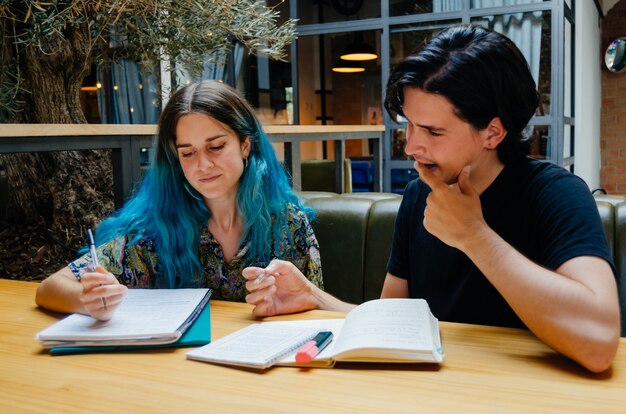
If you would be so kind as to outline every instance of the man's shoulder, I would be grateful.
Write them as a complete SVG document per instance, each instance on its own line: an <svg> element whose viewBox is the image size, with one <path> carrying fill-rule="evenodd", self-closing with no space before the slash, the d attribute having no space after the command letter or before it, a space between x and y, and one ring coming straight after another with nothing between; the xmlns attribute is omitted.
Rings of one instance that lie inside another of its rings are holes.
<svg viewBox="0 0 626 414"><path fill-rule="evenodd" d="M575 192L580 191L589 192L588 187L582 179L564 168L551 162L529 158L526 158L518 164L519 172L519 176L523 184L528 190L541 192L550 191L561 191L568 192L573 191Z"/></svg>
<svg viewBox="0 0 626 414"><path fill-rule="evenodd" d="M559 210L568 205L580 207L585 206L589 207L593 205L593 197L589 188L584 180L562 167L548 161L528 159L521 165L519 188L519 194L525 205L530 206L535 205L539 208L554 208Z"/></svg>
<svg viewBox="0 0 626 414"><path fill-rule="evenodd" d="M549 161L536 159L528 157L525 157L517 163L518 167L522 173L533 179L546 180L563 177L566 178L572 178L576 176L566 169L554 163Z"/></svg>

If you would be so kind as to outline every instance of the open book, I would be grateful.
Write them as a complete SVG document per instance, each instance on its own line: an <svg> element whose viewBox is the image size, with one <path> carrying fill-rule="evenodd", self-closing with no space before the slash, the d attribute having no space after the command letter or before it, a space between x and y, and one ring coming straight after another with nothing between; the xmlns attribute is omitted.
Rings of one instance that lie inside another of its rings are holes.
<svg viewBox="0 0 626 414"><path fill-rule="evenodd" d="M109 321L99 321L89 316L78 314L73 314L59 321L37 334L36 338L41 341L44 348L95 346L134 346L168 344L178 341L200 314L207 304L211 295L211 289L129 289L127 295Z"/></svg>
<svg viewBox="0 0 626 414"><path fill-rule="evenodd" d="M267 322L249 326L207 345L187 353L188 358L202 361L259 368L266 368L273 365L304 366L333 366L336 361L409 363L422 362L442 363L444 355L439 334L438 320L432 315L425 299L380 299L363 303L348 313L345 319L332 319ZM333 341L310 362L305 364L296 364L295 357L296 349L321 331L333 331Z"/></svg>

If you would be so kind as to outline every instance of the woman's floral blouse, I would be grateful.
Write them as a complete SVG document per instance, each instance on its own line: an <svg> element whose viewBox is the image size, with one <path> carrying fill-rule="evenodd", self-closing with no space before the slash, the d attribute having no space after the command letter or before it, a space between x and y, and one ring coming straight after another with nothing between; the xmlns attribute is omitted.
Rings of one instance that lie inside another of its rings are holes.
<svg viewBox="0 0 626 414"><path fill-rule="evenodd" d="M239 250L230 262L224 262L222 248L205 226L200 235L199 259L204 269L201 286L211 288L213 292L212 298L237 301L244 301L247 293L245 286L246 279L240 274L246 266L266 267L269 263L259 262L247 256L249 241L245 239ZM129 287L140 288L155 288L155 276L159 270L159 259L156 253L154 242L148 239L142 239L131 245L128 237L120 237L97 247L99 263L118 278L119 282ZM289 204L287 221L288 225L276 249L272 248L271 257L290 261L299 268L310 281L323 289L321 262L318 243L305 213ZM88 253L68 265L74 274L80 276L91 267L91 255ZM289 237L293 242L293 248L289 242Z"/></svg>

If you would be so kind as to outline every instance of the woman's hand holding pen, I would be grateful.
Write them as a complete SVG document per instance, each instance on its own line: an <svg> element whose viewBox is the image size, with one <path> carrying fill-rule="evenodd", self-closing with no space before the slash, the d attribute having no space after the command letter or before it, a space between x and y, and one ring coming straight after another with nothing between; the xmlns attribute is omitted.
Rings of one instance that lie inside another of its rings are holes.
<svg viewBox="0 0 626 414"><path fill-rule="evenodd" d="M295 265L288 261L274 260L266 268L250 267L243 270L242 274L247 279L246 287L250 293L246 297L246 302L256 305L252 313L257 316L269 316L303 311L316 308L317 306L313 292L315 286L310 283Z"/></svg>
<svg viewBox="0 0 626 414"><path fill-rule="evenodd" d="M79 280L83 287L83 290L79 298L83 305L86 313L99 320L109 320L127 293L127 287L120 284L115 276L105 270L102 266L98 265L94 271L84 273Z"/></svg>

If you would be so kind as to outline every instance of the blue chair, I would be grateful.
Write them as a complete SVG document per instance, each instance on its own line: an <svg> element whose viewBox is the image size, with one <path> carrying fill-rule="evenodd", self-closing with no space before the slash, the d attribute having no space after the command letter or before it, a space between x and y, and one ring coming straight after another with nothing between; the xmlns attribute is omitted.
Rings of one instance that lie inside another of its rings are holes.
<svg viewBox="0 0 626 414"><path fill-rule="evenodd" d="M351 160L352 180L352 192L369 192L373 191L373 169L371 161L361 161Z"/></svg>

